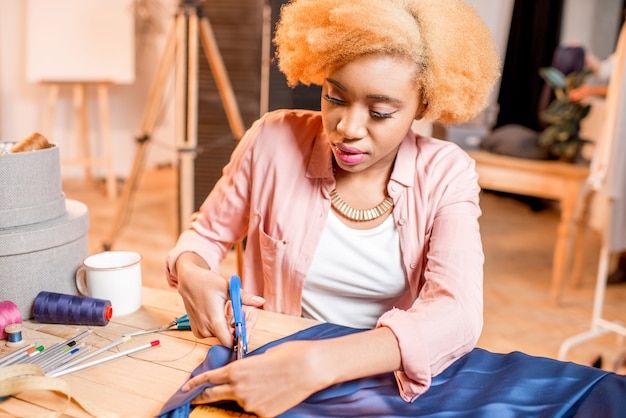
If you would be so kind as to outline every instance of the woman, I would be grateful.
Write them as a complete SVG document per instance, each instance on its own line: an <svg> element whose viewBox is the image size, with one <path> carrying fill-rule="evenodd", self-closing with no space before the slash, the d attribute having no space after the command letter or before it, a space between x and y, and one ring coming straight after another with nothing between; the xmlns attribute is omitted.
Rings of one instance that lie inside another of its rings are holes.
<svg viewBox="0 0 626 418"><path fill-rule="evenodd" d="M182 390L207 382L217 384L196 398L197 404L233 398L249 411L262 415L275 415L290 408L317 391L338 382L394 370L400 396L410 402L429 388L431 378L474 347L482 328L482 276L483 256L479 228L479 189L473 161L456 145L412 133L412 121L423 118L444 123L460 123L479 113L498 75L499 64L490 33L473 9L460 0L296 0L283 7L275 38L279 66L290 84L322 85L321 112L290 110L273 111L254 123L236 148L218 183L204 202L190 229L184 232L167 259L168 282L181 293L196 337L216 336L224 345L233 346L232 328L225 316L228 282L217 272L221 261L234 242L247 238L243 273L245 305L369 330L333 340L287 342L261 355L249 357L191 379Z"/></svg>

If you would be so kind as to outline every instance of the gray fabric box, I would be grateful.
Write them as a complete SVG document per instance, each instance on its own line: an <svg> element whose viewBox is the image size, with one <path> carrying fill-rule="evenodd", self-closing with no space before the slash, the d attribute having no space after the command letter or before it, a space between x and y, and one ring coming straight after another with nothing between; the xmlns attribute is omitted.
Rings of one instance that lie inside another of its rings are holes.
<svg viewBox="0 0 626 418"><path fill-rule="evenodd" d="M67 198L65 202L65 214L52 220L14 228L0 229L0 301L9 300L15 303L24 319L32 318L32 305L38 293L42 290L66 294L78 294L75 284L75 272L88 254L87 234L89 226L88 208L85 204Z"/></svg>
<svg viewBox="0 0 626 418"><path fill-rule="evenodd" d="M62 191L62 186L60 166L59 148L54 144L49 148L41 150L16 153L9 153L3 154L2 151L9 148L15 143L4 142L0 144L0 228L9 228L46 221L62 216L65 211L65 197Z"/></svg>
<svg viewBox="0 0 626 418"><path fill-rule="evenodd" d="M76 294L75 273L88 253L87 233L89 226L88 210L84 204L73 200L66 200L62 188L59 149L54 143L48 149L15 153L5 153L14 143L0 141L0 301L9 300L16 303L24 320L32 317L32 305L38 293L43 290L57 293Z"/></svg>

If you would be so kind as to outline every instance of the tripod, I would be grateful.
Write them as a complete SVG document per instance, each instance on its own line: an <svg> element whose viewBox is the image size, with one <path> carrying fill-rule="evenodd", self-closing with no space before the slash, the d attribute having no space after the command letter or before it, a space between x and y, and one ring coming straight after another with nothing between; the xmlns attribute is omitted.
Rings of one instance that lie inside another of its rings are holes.
<svg viewBox="0 0 626 418"><path fill-rule="evenodd" d="M194 164L197 148L198 33L221 98L232 134L237 141L243 136L245 129L234 94L209 21L198 2L189 0L182 0L179 4L167 37L166 45L150 88L147 105L144 111L140 133L136 138L137 146L130 175L123 188L109 238L103 245L104 250L110 250L116 236L120 230L139 176L144 164L144 155L156 122L159 107L162 101L169 72L175 63L175 104L176 144L179 160L179 232L185 230L194 211L193 202ZM241 263L241 245L236 246L238 257L238 263Z"/></svg>

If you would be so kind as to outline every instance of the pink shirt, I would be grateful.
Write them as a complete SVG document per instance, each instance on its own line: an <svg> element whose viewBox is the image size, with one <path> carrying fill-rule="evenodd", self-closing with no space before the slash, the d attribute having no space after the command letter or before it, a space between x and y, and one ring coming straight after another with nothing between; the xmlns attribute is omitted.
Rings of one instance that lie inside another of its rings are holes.
<svg viewBox="0 0 626 418"><path fill-rule="evenodd" d="M400 147L387 191L394 201L393 217L399 231L403 268L408 278L409 290L395 308L385 313L377 325L389 327L398 338L404 370L396 373L401 396L409 402L429 388L432 377L475 346L482 328L482 302L483 256L478 220L481 213L479 206L479 188L473 160L455 144L408 132ZM303 285L330 209L329 193L334 187L331 151L324 133L320 112L298 110L282 110L269 113L253 124L236 148L220 179L201 207L198 216L167 256L167 279L171 286L177 286L175 261L182 252L190 251L198 254L216 271L233 243L247 237L243 272L244 288L267 299L264 309L300 316Z"/></svg>

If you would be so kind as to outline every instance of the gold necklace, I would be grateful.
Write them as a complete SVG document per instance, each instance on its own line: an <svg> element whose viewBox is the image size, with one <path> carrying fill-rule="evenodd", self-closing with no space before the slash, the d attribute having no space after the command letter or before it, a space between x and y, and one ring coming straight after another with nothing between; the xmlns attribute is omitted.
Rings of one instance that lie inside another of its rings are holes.
<svg viewBox="0 0 626 418"><path fill-rule="evenodd" d="M375 207L370 209L356 209L347 204L337 193L336 189L333 189L330 193L332 207L340 214L346 218L353 221L360 222L370 221L378 218L387 212L394 205L393 200L390 196L386 196L384 200Z"/></svg>

